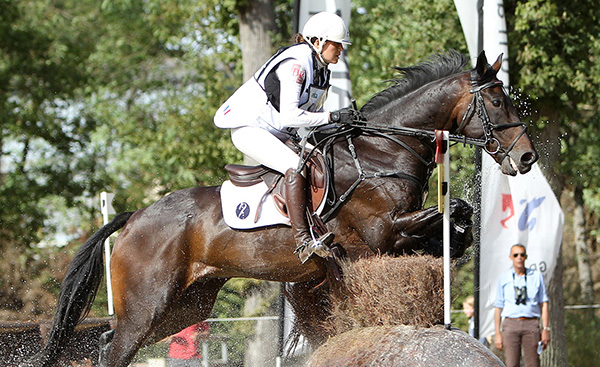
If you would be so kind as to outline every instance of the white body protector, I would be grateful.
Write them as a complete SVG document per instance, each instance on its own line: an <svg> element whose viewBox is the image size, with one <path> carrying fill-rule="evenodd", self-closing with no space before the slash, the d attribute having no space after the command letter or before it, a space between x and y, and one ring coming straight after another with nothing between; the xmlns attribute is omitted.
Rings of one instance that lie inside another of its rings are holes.
<svg viewBox="0 0 600 367"><path fill-rule="evenodd" d="M273 162L260 162L285 174L285 169L277 168L283 165L276 160L282 159L283 153L292 152L282 142L296 133L298 128L320 126L328 123L329 113L321 110L326 99L330 75L329 70L313 57L313 49L307 44L296 44L278 52L249 80L244 83L217 111L214 118L215 126L222 128L233 128L238 140L242 132L250 142L246 145L246 153L252 157L250 149L266 154ZM232 228L247 229L276 224L289 224L289 219L277 210L271 195L264 195L268 190L267 184L262 183L249 187L236 187L229 181L225 181L221 188L222 209L225 222ZM263 129L279 139L281 143L265 139L259 142L261 134L251 133L245 134L243 127L251 127ZM299 159L294 157L294 162L283 163L290 168L297 167Z"/></svg>

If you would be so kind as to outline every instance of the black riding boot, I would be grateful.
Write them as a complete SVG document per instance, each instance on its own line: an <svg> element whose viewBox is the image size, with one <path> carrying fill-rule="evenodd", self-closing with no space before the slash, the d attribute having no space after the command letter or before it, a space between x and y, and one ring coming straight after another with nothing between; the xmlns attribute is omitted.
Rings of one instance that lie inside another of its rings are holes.
<svg viewBox="0 0 600 367"><path fill-rule="evenodd" d="M329 231L318 238L313 239L310 231L306 213L307 201L307 180L299 173L295 169L290 169L286 172L285 179L286 179L285 188L286 205L294 236L297 245L296 252L298 252L300 258L303 263L314 253L322 257L329 255L328 250L325 246L329 245L333 240L334 235Z"/></svg>

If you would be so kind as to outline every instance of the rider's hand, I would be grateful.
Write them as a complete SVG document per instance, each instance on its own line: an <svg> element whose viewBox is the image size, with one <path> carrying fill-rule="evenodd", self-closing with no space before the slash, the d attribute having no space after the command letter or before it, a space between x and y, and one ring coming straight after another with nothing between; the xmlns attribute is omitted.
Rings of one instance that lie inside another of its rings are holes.
<svg viewBox="0 0 600 367"><path fill-rule="evenodd" d="M334 123L347 124L352 124L352 123L364 121L362 114L358 111L350 107L346 107L330 113L330 121Z"/></svg>

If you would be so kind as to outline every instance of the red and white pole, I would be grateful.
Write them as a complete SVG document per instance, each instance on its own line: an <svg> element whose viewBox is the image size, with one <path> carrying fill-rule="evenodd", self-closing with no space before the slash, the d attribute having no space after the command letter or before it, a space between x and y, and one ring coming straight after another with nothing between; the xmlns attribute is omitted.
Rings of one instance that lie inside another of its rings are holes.
<svg viewBox="0 0 600 367"><path fill-rule="evenodd" d="M450 196L449 189L449 132L444 130L435 130L436 142L436 152L435 159L438 169L438 211L443 214L443 249L444 283L444 323L446 328L450 330L451 324L451 294L450 251L450 221L449 200Z"/></svg>

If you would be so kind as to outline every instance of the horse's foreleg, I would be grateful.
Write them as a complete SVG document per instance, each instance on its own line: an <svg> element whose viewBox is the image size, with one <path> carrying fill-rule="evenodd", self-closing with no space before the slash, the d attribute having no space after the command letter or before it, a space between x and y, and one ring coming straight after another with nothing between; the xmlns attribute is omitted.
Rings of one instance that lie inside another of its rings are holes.
<svg viewBox="0 0 600 367"><path fill-rule="evenodd" d="M438 212L438 207L431 207L413 212L401 214L396 217L394 223L394 229L396 234L396 240L391 251L396 254L407 253L423 250L435 256L442 256L442 248L443 214ZM471 220L472 210L471 206L463 200L459 199L452 199L450 207L451 227L451 235L452 241L451 248L452 256L457 257L462 256L466 248L471 244L472 240L471 228L472 224Z"/></svg>
<svg viewBox="0 0 600 367"><path fill-rule="evenodd" d="M423 249L424 245L431 236L442 230L442 222L443 216L438 211L437 207L431 207L421 210L397 215L393 224L394 225L395 241L390 251L394 254L402 254L409 253Z"/></svg>

